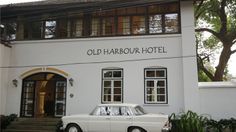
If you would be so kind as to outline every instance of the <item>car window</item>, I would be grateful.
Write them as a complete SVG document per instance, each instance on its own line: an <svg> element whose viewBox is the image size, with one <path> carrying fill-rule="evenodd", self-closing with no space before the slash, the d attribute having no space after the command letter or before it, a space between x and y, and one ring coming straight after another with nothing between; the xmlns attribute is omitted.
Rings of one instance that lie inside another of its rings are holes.
<svg viewBox="0 0 236 132"><path fill-rule="evenodd" d="M135 110L134 113L136 115L142 115L146 114L145 110L140 106L137 106L133 109Z"/></svg>
<svg viewBox="0 0 236 132"><path fill-rule="evenodd" d="M112 107L111 108L111 115L114 116L127 116L131 115L131 113L129 109L127 108L129 107L121 106L114 106Z"/></svg>
<svg viewBox="0 0 236 132"><path fill-rule="evenodd" d="M111 111L111 108L107 106L102 106L98 107L93 111L91 115L103 116L107 116L110 115Z"/></svg>

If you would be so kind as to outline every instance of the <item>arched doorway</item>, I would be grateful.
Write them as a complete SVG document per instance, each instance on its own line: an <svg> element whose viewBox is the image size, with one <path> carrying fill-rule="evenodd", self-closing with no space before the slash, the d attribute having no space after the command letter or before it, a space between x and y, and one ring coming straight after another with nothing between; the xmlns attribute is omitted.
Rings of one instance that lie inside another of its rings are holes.
<svg viewBox="0 0 236 132"><path fill-rule="evenodd" d="M21 116L24 117L37 117L35 118L44 117L60 117L64 115L65 115L66 105L66 94L67 82L66 78L60 75L54 73L44 72L42 73L37 73L24 78L23 81L22 88L21 109Z"/></svg>

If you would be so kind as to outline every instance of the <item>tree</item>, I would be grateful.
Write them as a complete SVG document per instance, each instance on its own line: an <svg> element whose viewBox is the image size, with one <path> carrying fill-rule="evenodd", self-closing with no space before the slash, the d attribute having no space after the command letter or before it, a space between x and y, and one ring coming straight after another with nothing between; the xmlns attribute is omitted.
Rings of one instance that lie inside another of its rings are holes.
<svg viewBox="0 0 236 132"><path fill-rule="evenodd" d="M227 70L227 65L230 58L232 54L236 53L236 49L232 49L233 45L235 45L236 43L236 0L201 0L200 2L196 2L195 5L195 13L196 25L197 25L195 30L197 33L196 38L197 36L197 42L199 48L199 45L205 46L208 50L211 49L217 49L222 48L221 52L220 53L219 62L217 66L213 70L208 68L207 67L206 62L209 62L209 58L213 55L211 53L207 52L198 52L198 65L199 69L207 75L212 81L221 81L224 79L224 75ZM211 35L208 40L203 40L201 36L203 32L207 32L211 34Z"/></svg>

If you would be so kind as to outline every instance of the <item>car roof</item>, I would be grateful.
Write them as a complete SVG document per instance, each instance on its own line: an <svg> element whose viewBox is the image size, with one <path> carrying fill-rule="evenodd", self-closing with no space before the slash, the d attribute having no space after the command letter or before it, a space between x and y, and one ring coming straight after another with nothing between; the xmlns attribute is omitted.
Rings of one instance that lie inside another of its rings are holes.
<svg viewBox="0 0 236 132"><path fill-rule="evenodd" d="M116 103L112 104L101 104L97 106L123 106L134 107L138 106L138 104L124 103Z"/></svg>

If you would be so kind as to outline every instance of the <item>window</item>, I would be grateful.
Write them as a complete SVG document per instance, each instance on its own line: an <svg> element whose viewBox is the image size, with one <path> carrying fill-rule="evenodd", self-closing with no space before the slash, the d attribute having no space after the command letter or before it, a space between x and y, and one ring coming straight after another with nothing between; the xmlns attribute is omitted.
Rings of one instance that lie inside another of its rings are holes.
<svg viewBox="0 0 236 132"><path fill-rule="evenodd" d="M82 35L83 23L82 19L73 19L69 22L71 23L68 23L69 29L68 27L68 32L71 33L72 37L81 37Z"/></svg>
<svg viewBox="0 0 236 132"><path fill-rule="evenodd" d="M162 33L163 32L162 29L162 16L160 15L153 15L149 16L149 33L151 34L158 33Z"/></svg>
<svg viewBox="0 0 236 132"><path fill-rule="evenodd" d="M106 36L107 35L114 35L115 33L115 28L114 17L106 17L108 18L103 18L102 23L102 35Z"/></svg>
<svg viewBox="0 0 236 132"><path fill-rule="evenodd" d="M145 34L146 30L145 25L145 16L133 16L132 19L132 34Z"/></svg>
<svg viewBox="0 0 236 132"><path fill-rule="evenodd" d="M145 103L150 104L154 103L163 104L167 104L167 72L166 68L148 68L146 69L145 70Z"/></svg>
<svg viewBox="0 0 236 132"><path fill-rule="evenodd" d="M90 115L101 116L130 116L131 114L131 112L129 108L125 106L99 106L97 107L96 107Z"/></svg>
<svg viewBox="0 0 236 132"><path fill-rule="evenodd" d="M123 70L121 69L104 69L102 73L103 74L102 87L102 103L119 103L123 102L122 96L123 90Z"/></svg>
<svg viewBox="0 0 236 132"><path fill-rule="evenodd" d="M178 27L179 29L178 22L178 14L176 13L172 13L174 14L166 14L165 17L165 32L168 33L175 33L179 31Z"/></svg>
<svg viewBox="0 0 236 132"><path fill-rule="evenodd" d="M98 18L93 18L92 21L92 27L91 32L91 36L100 36L101 29L100 28L100 19Z"/></svg>
<svg viewBox="0 0 236 132"><path fill-rule="evenodd" d="M34 22L26 22L24 25L24 32L23 37L27 39L39 39L62 38L90 37L112 36L125 35L137 35L168 34L173 34L180 33L180 13L179 2L166 3L154 3L141 6L135 6L135 5L128 7L109 9L104 9L95 10L95 9L85 13L80 13L76 10L70 15L67 16L67 18L54 18L57 20L45 20ZM15 37L14 33L8 37L16 38ZM16 34L19 35L16 39L21 39L21 34Z"/></svg>
<svg viewBox="0 0 236 132"><path fill-rule="evenodd" d="M55 38L56 34L55 36L56 30L56 21L45 21L45 27L44 34L45 32L44 37L44 38L48 39L49 38Z"/></svg>
<svg viewBox="0 0 236 132"><path fill-rule="evenodd" d="M67 32L68 34L67 29L67 21L68 23L67 19L59 19L61 20L57 20L57 22L56 27L57 25L56 30L56 37L59 38L66 38L67 36Z"/></svg>
<svg viewBox="0 0 236 132"><path fill-rule="evenodd" d="M121 35L129 35L130 33L130 17L128 16L122 16L118 17L118 34Z"/></svg>

